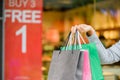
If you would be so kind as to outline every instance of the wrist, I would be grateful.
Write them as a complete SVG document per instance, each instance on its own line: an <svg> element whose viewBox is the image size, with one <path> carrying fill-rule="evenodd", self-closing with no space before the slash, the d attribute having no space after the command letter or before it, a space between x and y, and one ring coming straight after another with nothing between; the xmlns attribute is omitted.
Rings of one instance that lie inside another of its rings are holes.
<svg viewBox="0 0 120 80"><path fill-rule="evenodd" d="M92 28L91 30L86 33L86 34L88 37L94 34L94 29Z"/></svg>

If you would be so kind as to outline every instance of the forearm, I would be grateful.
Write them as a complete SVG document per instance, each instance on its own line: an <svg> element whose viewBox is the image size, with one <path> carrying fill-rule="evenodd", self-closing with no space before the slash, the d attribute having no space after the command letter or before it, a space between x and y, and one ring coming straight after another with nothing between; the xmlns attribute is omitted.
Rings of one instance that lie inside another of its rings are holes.
<svg viewBox="0 0 120 80"><path fill-rule="evenodd" d="M103 45L95 33L94 34L87 38L89 39L89 42L93 42L96 43L96 46L98 50L99 56L101 61L101 64L111 64L120 60L120 55L119 52L120 52L120 49L117 48L118 47L118 43L117 46L115 45L110 48L107 49ZM117 51L115 51L116 49ZM120 43L119 43L120 44ZM120 45L119 45L120 46Z"/></svg>

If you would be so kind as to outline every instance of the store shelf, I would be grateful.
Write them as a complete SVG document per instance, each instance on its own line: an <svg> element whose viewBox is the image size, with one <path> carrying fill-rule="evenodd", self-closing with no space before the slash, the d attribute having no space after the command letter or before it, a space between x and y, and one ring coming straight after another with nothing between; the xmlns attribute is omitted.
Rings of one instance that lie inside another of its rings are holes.
<svg viewBox="0 0 120 80"><path fill-rule="evenodd" d="M115 27L117 28L111 28L105 29L95 30L101 32L105 31L109 31L114 30L120 31L120 27Z"/></svg>

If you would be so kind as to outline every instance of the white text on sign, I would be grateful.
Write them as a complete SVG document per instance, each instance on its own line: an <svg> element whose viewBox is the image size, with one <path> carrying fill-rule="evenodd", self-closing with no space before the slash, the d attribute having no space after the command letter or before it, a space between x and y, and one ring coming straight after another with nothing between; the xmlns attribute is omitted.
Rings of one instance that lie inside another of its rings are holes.
<svg viewBox="0 0 120 80"><path fill-rule="evenodd" d="M39 10L14 10L6 9L5 12L5 22L7 18L8 19L11 19L11 22L14 23L17 21L20 23L39 23L40 25L41 21L41 11Z"/></svg>
<svg viewBox="0 0 120 80"><path fill-rule="evenodd" d="M30 3L29 7L30 6L32 8L36 7L36 0L9 0L8 4L9 2L9 7L18 7L16 8L24 7L24 9L27 5L28 7L29 1Z"/></svg>

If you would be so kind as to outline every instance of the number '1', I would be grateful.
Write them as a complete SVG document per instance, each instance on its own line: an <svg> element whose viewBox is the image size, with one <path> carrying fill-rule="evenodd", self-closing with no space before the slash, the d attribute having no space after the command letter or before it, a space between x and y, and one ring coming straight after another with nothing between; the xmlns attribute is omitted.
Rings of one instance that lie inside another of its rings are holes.
<svg viewBox="0 0 120 80"><path fill-rule="evenodd" d="M22 47L21 50L22 48L22 53L25 54L26 52L26 25L23 26L23 27L16 31L16 35L18 36L18 35L22 34Z"/></svg>

